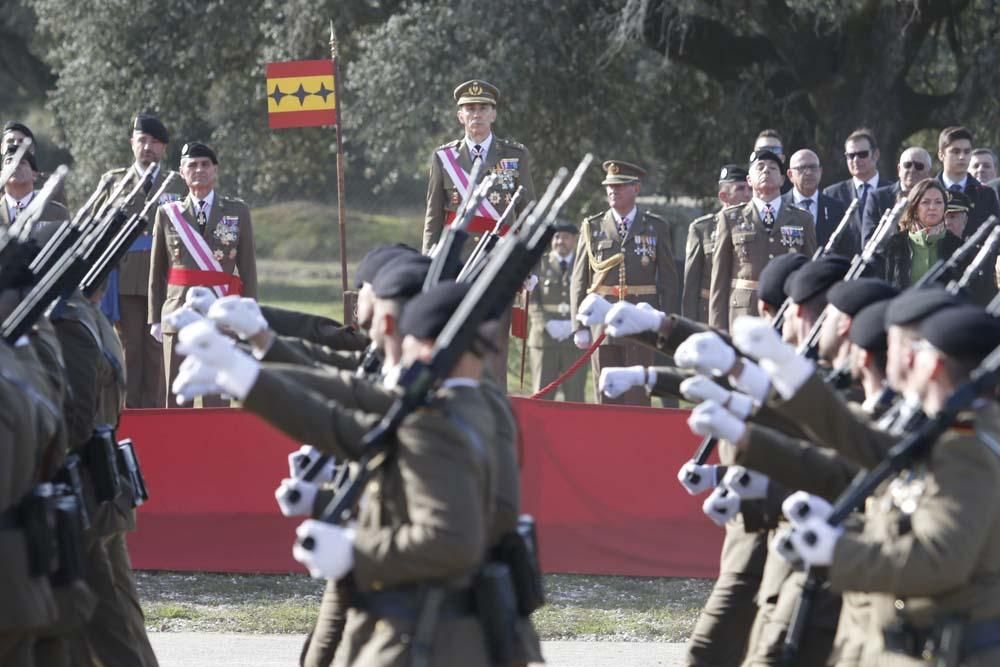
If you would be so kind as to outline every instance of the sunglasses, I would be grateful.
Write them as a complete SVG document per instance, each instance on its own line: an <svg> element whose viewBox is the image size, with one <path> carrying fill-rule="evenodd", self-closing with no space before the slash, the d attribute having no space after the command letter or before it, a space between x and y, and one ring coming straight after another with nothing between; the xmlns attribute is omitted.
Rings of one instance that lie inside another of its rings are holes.
<svg viewBox="0 0 1000 667"><path fill-rule="evenodd" d="M845 152L845 159L850 160L854 159L861 160L866 159L870 156L871 152L870 150L862 150L864 151L850 152Z"/></svg>
<svg viewBox="0 0 1000 667"><path fill-rule="evenodd" d="M920 162L911 161L907 161L900 164L900 166L905 170L925 171L926 165Z"/></svg>

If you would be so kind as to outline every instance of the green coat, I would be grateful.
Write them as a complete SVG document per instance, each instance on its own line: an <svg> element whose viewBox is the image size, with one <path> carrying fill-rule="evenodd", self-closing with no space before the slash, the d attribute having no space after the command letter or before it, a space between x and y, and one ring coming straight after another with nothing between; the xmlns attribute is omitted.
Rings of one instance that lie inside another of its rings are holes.
<svg viewBox="0 0 1000 667"><path fill-rule="evenodd" d="M687 237L681 313L684 317L707 323L709 312L709 298L711 282L712 259L716 240L716 214L709 214L696 219L690 224Z"/></svg>

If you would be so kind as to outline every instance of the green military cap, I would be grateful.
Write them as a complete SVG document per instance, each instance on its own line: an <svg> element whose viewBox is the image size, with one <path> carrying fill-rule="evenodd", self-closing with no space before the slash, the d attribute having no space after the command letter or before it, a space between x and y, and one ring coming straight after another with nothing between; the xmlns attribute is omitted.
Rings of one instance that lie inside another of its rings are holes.
<svg viewBox="0 0 1000 667"><path fill-rule="evenodd" d="M637 183L640 179L646 175L646 171L639 166L626 162L618 160L609 160L602 163L602 168L606 172L606 176L601 185L607 185Z"/></svg>
<svg viewBox="0 0 1000 667"><path fill-rule="evenodd" d="M499 90L493 85L485 81L478 79L474 79L461 84L454 89L453 96L459 106L466 104L490 104L496 106L499 99Z"/></svg>
<svg viewBox="0 0 1000 667"><path fill-rule="evenodd" d="M720 183L745 181L748 175L747 169L737 164L727 164L722 167L720 172L719 181Z"/></svg>

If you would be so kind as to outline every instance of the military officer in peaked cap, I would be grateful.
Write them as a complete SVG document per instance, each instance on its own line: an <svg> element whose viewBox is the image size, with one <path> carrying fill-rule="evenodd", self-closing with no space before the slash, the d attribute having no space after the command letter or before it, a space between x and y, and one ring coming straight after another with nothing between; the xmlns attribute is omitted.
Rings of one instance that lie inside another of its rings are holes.
<svg viewBox="0 0 1000 667"><path fill-rule="evenodd" d="M597 294L612 303L622 299L632 303L646 303L659 311L674 312L678 295L678 279L670 243L670 230L665 220L635 205L641 179L647 173L639 166L618 160L609 160L602 164L607 177L603 180L610 209L583 220L577 251L578 259L573 268L570 304L575 328L574 341L578 347L586 350L603 328L603 324L590 329L576 319L587 294ZM594 377L599 378L602 366L652 366L655 352L651 349L627 340L607 338L592 356ZM610 398L598 391L597 401L635 405L649 405L649 396L644 388L634 388L615 398Z"/></svg>

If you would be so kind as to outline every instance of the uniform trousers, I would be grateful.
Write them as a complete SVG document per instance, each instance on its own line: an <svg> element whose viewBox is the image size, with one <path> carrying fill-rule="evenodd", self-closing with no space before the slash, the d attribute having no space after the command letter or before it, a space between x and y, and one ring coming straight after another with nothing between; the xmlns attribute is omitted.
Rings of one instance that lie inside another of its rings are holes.
<svg viewBox="0 0 1000 667"><path fill-rule="evenodd" d="M543 347L529 347L533 387L533 393L537 392L560 376L568 368L584 353L576 347L570 339L556 344L550 344ZM584 395L588 367L584 364L562 382L557 389L541 397L546 400L553 400L559 390L562 390L565 400L573 402L585 402Z"/></svg>
<svg viewBox="0 0 1000 667"><path fill-rule="evenodd" d="M121 320L116 325L124 349L126 368L126 408L162 408L165 401L163 375L163 354L162 345L149 333L147 297L142 295L123 295L118 296Z"/></svg>
<svg viewBox="0 0 1000 667"><path fill-rule="evenodd" d="M322 598L320 610L315 627L306 641L300 663L304 667L327 667L333 663L334 655L343 635L350 598L350 589L345 579L336 581L328 580Z"/></svg>

